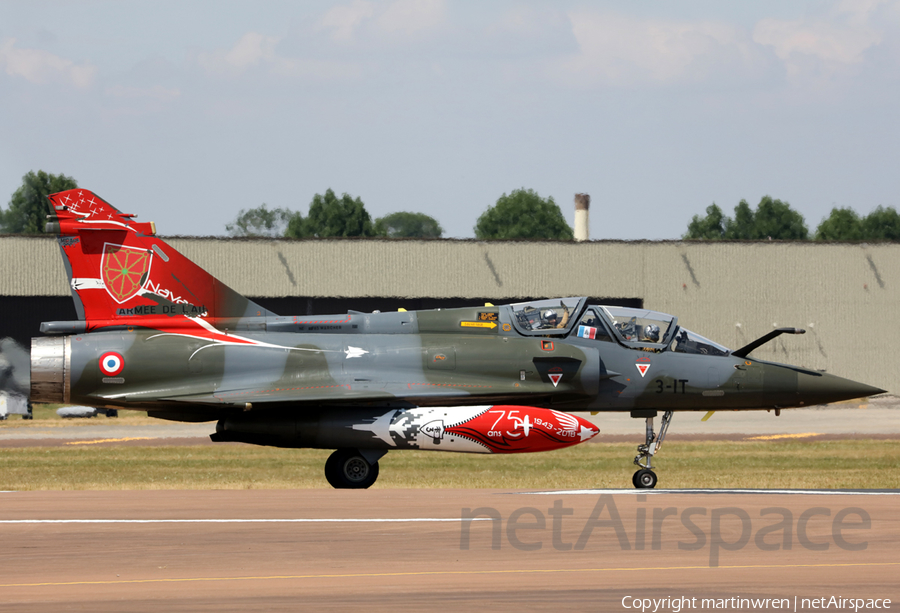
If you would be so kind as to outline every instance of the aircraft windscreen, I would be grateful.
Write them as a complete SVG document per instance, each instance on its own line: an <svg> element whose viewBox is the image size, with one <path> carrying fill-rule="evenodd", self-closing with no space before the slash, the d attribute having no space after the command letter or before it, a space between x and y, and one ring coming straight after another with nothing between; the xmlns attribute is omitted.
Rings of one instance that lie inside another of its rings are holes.
<svg viewBox="0 0 900 613"><path fill-rule="evenodd" d="M571 327L574 322L574 318L583 299L579 298L564 298L562 299L543 300L525 303L519 303L511 305L516 325L519 329L526 332L555 330L561 333Z"/></svg>
<svg viewBox="0 0 900 613"><path fill-rule="evenodd" d="M673 316L653 311L621 307L604 306L603 308L612 321L615 329L622 339L629 342L650 343L661 343L665 338L674 319Z"/></svg>
<svg viewBox="0 0 900 613"><path fill-rule="evenodd" d="M700 335L681 327L676 336L672 344L672 350L676 352L717 356L726 356L730 354L730 350Z"/></svg>

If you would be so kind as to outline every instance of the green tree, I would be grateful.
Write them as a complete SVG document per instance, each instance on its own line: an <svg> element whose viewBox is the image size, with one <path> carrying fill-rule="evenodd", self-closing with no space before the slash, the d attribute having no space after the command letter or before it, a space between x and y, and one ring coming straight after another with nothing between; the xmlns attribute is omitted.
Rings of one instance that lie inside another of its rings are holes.
<svg viewBox="0 0 900 613"><path fill-rule="evenodd" d="M501 196L494 206L488 207L478 219L474 229L476 237L480 239L539 239L574 240L573 230L568 225L559 207L554 201L552 197L542 198L533 190L523 188Z"/></svg>
<svg viewBox="0 0 900 613"><path fill-rule="evenodd" d="M802 215L792 209L788 203L764 195L755 211L746 200L741 200L734 210L734 218L723 216L718 206L714 204L707 208L705 219L695 214L688 226L688 231L682 238L689 239L698 239L763 240L767 239L804 240L809 238L809 233Z"/></svg>
<svg viewBox="0 0 900 613"><path fill-rule="evenodd" d="M755 228L755 213L746 200L742 199L734 210L734 218L727 218L725 224L725 238L732 240L739 239L749 240L757 238Z"/></svg>
<svg viewBox="0 0 900 613"><path fill-rule="evenodd" d="M802 214L792 209L788 203L764 195L758 205L755 215L755 239L805 240L809 239L809 232Z"/></svg>
<svg viewBox="0 0 900 613"><path fill-rule="evenodd" d="M879 206L868 215L861 218L852 208L833 208L831 214L821 222L816 231L816 240L844 241L879 241L888 240L895 241L900 240L900 214L892 207L886 208Z"/></svg>
<svg viewBox="0 0 900 613"><path fill-rule="evenodd" d="M4 233L27 234L41 234L47 221L46 216L51 212L47 195L78 187L75 179L61 174L56 176L40 170L36 172L30 171L24 175L22 185L13 193L7 211L0 211L0 232Z"/></svg>
<svg viewBox="0 0 900 613"><path fill-rule="evenodd" d="M862 220L863 236L863 240L887 240L896 241L900 240L900 216L894 207L884 208L880 205Z"/></svg>
<svg viewBox="0 0 900 613"><path fill-rule="evenodd" d="M295 238L308 237L333 237L374 236L374 228L371 218L360 198L353 199L350 195L344 193L341 198L337 197L332 190L328 188L324 195L316 194L311 202L308 216L304 219L298 215L291 219L288 225L286 236Z"/></svg>
<svg viewBox="0 0 900 613"><path fill-rule="evenodd" d="M283 208L268 209L264 202L260 207L249 209L241 209L235 220L226 225L226 231L232 236L255 236L278 237L284 236L288 226L293 217L298 214Z"/></svg>
<svg viewBox="0 0 900 613"><path fill-rule="evenodd" d="M725 229L724 225L726 218L720 208L713 202L706 210L706 217L702 218L698 215L694 215L688 227L688 232L682 237L685 239L701 239L714 240L724 238Z"/></svg>
<svg viewBox="0 0 900 613"><path fill-rule="evenodd" d="M375 220L374 231L376 235L394 238L441 238L443 231L441 225L433 218L423 213L405 212L395 212Z"/></svg>
<svg viewBox="0 0 900 613"><path fill-rule="evenodd" d="M815 240L824 241L855 241L862 240L864 233L862 221L854 210L850 208L833 208L829 217L823 220L816 229Z"/></svg>

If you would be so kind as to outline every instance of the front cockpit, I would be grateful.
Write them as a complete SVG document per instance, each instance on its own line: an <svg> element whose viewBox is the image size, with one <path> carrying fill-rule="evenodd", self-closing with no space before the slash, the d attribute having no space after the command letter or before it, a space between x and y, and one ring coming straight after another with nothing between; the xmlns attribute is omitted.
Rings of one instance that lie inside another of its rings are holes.
<svg viewBox="0 0 900 613"><path fill-rule="evenodd" d="M621 341L630 346L636 344L649 348L661 350L670 342L677 326L677 318L663 313L648 310L610 306L602 306L598 308L612 323L613 330Z"/></svg>
<svg viewBox="0 0 900 613"><path fill-rule="evenodd" d="M676 317L661 312L623 307L603 306L588 308L605 315L620 343L630 348L660 352L669 350L679 353L719 356L726 356L730 354L730 350L698 334L679 326Z"/></svg>

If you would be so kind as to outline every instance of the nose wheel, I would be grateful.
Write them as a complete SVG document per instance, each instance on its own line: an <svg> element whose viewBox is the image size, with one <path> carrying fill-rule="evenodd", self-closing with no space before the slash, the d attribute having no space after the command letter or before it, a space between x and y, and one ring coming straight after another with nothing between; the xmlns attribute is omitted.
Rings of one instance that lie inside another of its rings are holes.
<svg viewBox="0 0 900 613"><path fill-rule="evenodd" d="M651 469L641 469L634 473L632 480L634 487L640 489L650 489L654 488L657 482L657 476Z"/></svg>
<svg viewBox="0 0 900 613"><path fill-rule="evenodd" d="M659 452L669 427L673 415L673 411L664 411L658 436L654 432L654 417L646 417L646 432L645 443L637 446L638 455L634 458L634 464L642 468L634 473L632 480L634 487L640 489L653 489L657 483L658 478L652 469L652 457Z"/></svg>

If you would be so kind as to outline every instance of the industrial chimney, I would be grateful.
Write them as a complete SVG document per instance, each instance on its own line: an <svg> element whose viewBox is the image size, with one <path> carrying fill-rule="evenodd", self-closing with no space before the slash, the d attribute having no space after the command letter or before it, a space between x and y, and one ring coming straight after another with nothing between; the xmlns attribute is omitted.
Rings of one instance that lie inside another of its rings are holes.
<svg viewBox="0 0 900 613"><path fill-rule="evenodd" d="M589 217L590 195L578 193L574 196L575 208L575 216L574 237L576 241L585 241L589 239Z"/></svg>

